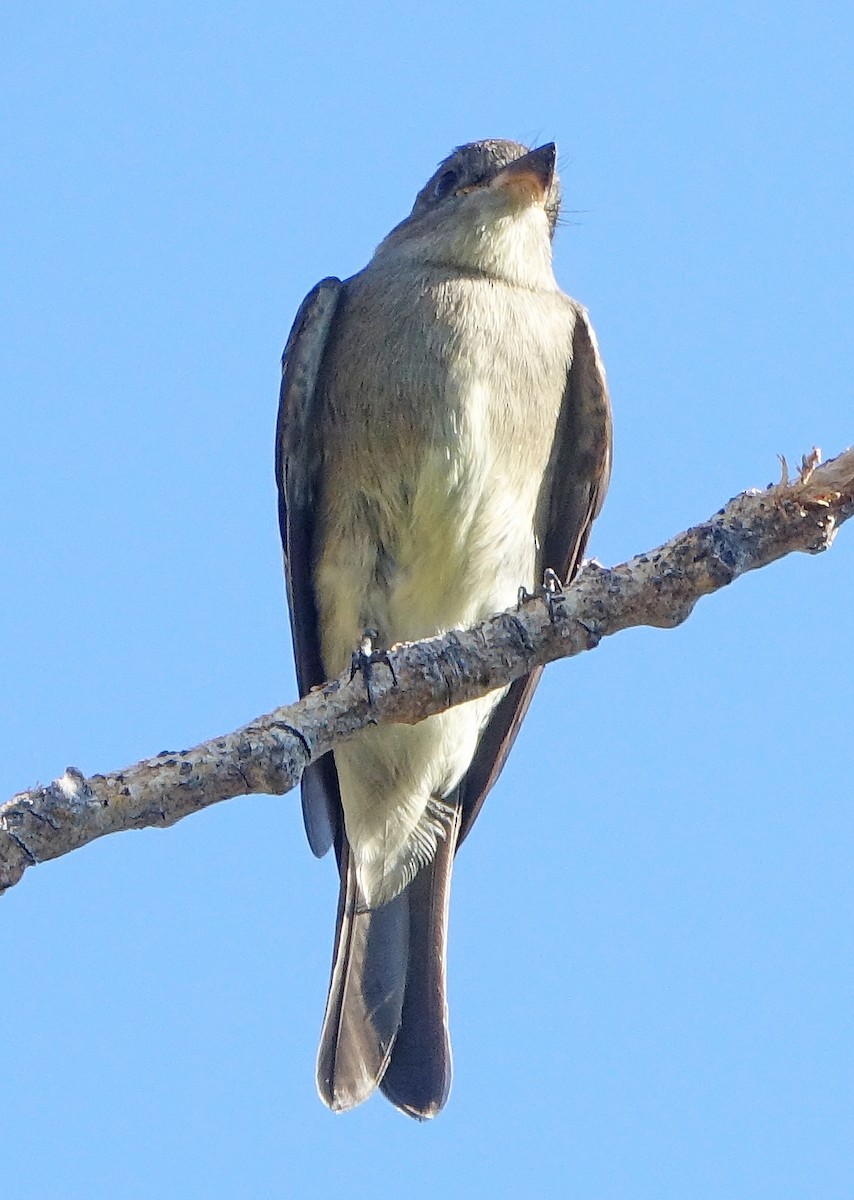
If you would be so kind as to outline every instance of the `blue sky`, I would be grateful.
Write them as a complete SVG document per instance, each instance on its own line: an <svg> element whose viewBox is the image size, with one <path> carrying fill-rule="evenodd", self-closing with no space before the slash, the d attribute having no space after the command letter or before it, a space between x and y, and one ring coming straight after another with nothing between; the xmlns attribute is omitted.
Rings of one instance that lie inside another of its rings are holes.
<svg viewBox="0 0 854 1200"><path fill-rule="evenodd" d="M613 564L706 517L737 491L778 478L777 456L852 444L852 16L846 4L525 4L236 4L11 3L2 15L0 281L3 435L0 444L4 616L0 630L0 796L57 775L70 763L94 773L221 733L295 696L271 475L279 355L299 300L320 277L357 271L452 146L485 135L558 142L567 216L555 246L559 281L590 308L609 372L617 426L614 481L590 551ZM429 1127L409 1122L380 1100L335 1118L315 1098L313 1069L335 919L334 866L311 858L293 797L238 799L174 827L107 839L30 873L2 902L4 1183L17 1200L290 1196L573 1196L585 1200L848 1199L854 1174L854 927L852 765L854 531L844 528L829 555L791 558L704 602L678 631L634 630L548 672L512 758L457 863L451 925L451 1005L457 1077L447 1110Z"/></svg>

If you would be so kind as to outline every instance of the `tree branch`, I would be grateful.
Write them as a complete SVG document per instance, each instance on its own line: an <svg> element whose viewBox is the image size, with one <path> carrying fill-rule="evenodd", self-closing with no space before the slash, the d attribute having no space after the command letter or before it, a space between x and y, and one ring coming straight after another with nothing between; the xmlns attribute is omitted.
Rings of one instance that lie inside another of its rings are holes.
<svg viewBox="0 0 854 1200"><path fill-rule="evenodd" d="M306 764L371 724L411 723L504 685L538 665L593 649L603 637L633 626L675 627L687 618L698 599L795 550L816 553L829 548L839 525L854 513L854 447L821 466L817 450L804 460L797 478L791 483L784 459L782 481L763 491L745 491L704 523L674 537L659 548L608 570L590 561L570 589L551 605L536 597L473 628L395 647L388 655L397 685L387 667L377 667L369 705L362 679L343 676L315 689L299 702L278 709L231 733L182 752L165 752L119 772L87 778L73 766L51 784L22 792L0 807L0 892L18 882L27 867L59 856L108 833L154 826L165 827L218 801L253 792L284 793L295 787Z"/></svg>

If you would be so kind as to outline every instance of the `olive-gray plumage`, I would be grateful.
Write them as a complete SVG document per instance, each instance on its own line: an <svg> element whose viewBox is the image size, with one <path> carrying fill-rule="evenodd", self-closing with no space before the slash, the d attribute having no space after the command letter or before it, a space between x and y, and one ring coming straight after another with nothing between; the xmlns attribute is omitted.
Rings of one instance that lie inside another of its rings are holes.
<svg viewBox="0 0 854 1200"><path fill-rule="evenodd" d="M411 214L387 236L364 271L343 282L324 279L304 301L286 346L277 438L277 474L289 601L300 692L344 670L365 629L375 629L383 646L469 625L514 603L519 585L535 586L549 567L566 580L574 575L607 486L612 438L605 376L585 310L558 289L551 266L551 241L560 202L552 144L530 152L515 142L492 140L460 147L441 165L418 195ZM308 769L303 779L303 807L309 840L316 854L335 844L341 881L335 953L318 1063L318 1089L329 1107L346 1110L380 1087L399 1108L416 1117L433 1116L447 1099L452 1074L445 987L448 895L454 854L502 767L538 680L539 670L504 689L417 724L370 729Z"/></svg>

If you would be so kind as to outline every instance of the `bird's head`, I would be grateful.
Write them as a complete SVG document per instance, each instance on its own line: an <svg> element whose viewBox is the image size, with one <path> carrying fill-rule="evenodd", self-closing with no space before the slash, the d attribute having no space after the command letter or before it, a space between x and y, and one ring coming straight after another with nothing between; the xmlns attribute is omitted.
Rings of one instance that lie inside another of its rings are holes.
<svg viewBox="0 0 854 1200"><path fill-rule="evenodd" d="M411 214L392 231L377 250L377 258L392 256L457 269L536 289L556 287L551 264L551 244L560 204L560 188L555 169L555 147L553 142L531 151L519 143L502 140L486 140L461 146L445 159L417 195Z"/></svg>

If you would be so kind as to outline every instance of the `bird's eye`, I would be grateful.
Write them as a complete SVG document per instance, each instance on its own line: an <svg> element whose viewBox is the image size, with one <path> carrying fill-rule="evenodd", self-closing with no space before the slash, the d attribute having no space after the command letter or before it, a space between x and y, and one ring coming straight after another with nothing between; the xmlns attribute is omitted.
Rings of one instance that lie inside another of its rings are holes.
<svg viewBox="0 0 854 1200"><path fill-rule="evenodd" d="M433 198L440 199L446 196L452 192L456 186L458 181L458 173L454 170L445 170L439 177L433 188Z"/></svg>

